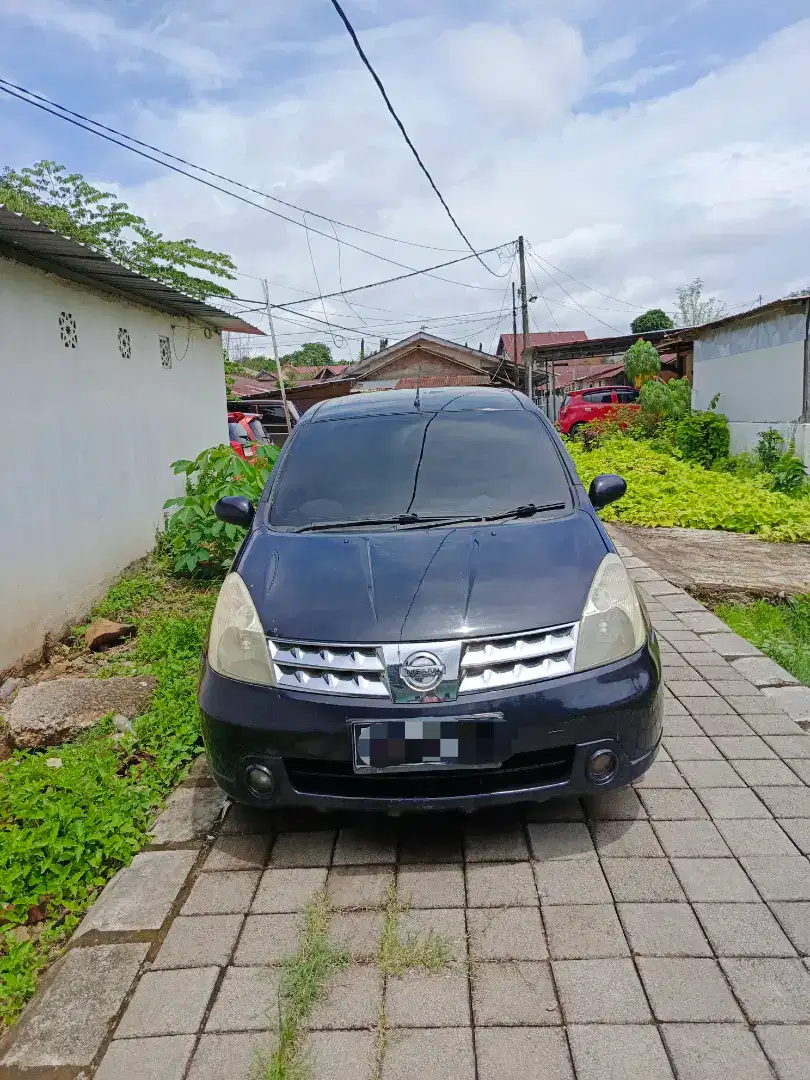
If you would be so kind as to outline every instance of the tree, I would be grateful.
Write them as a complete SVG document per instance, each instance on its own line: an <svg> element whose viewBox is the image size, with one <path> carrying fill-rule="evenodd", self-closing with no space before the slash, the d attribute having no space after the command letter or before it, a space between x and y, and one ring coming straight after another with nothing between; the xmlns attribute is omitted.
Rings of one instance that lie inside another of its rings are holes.
<svg viewBox="0 0 810 1080"><path fill-rule="evenodd" d="M149 228L144 219L135 214L111 193L97 189L77 173L68 173L64 167L52 161L43 160L18 172L7 166L0 171L0 201L10 209L38 221L62 235L91 246L128 268L202 300L210 296L233 296L224 284L191 272L196 270L219 279L234 280L236 267L229 256L202 248L192 239L170 240Z"/></svg>
<svg viewBox="0 0 810 1080"><path fill-rule="evenodd" d="M704 284L701 278L697 276L689 285L677 289L678 307L676 318L677 325L681 327L690 327L700 325L721 317L725 314L727 305L713 297L703 297Z"/></svg>
<svg viewBox="0 0 810 1080"><path fill-rule="evenodd" d="M298 350L280 357L282 366L304 367L309 366L323 367L333 362L330 348L325 344L318 342L309 342L302 345Z"/></svg>
<svg viewBox="0 0 810 1080"><path fill-rule="evenodd" d="M632 345L625 354L624 360L626 376L633 385L639 387L647 380L658 374L661 368L660 356L654 346L649 342L642 338Z"/></svg>
<svg viewBox="0 0 810 1080"><path fill-rule="evenodd" d="M634 333L644 333L659 330L666 330L674 328L674 324L671 318L661 309L650 309L636 318L631 324L631 331Z"/></svg>
<svg viewBox="0 0 810 1080"><path fill-rule="evenodd" d="M793 298L804 297L810 295L810 284L806 287L801 289L795 290L787 294L787 298Z"/></svg>

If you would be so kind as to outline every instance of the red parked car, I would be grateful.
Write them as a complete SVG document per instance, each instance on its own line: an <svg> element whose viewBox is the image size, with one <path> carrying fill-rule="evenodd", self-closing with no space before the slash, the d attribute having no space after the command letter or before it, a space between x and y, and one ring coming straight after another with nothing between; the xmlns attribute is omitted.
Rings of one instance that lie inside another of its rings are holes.
<svg viewBox="0 0 810 1080"><path fill-rule="evenodd" d="M268 442L261 421L260 414L249 414L241 412L228 412L228 424L230 445L239 456L247 460L254 459L256 455L255 444L264 444Z"/></svg>
<svg viewBox="0 0 810 1080"><path fill-rule="evenodd" d="M637 409L639 393L637 389L627 386L605 386L573 391L566 396L561 406L558 418L559 429L563 435L575 435L585 424L611 415L619 406Z"/></svg>

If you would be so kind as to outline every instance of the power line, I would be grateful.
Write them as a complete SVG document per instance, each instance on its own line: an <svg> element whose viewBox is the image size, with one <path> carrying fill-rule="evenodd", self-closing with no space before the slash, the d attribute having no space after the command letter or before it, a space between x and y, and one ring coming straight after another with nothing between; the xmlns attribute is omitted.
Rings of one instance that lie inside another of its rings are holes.
<svg viewBox="0 0 810 1080"><path fill-rule="evenodd" d="M550 262L550 261L538 255L532 251L535 259L548 264L553 269L580 285L588 291L625 305L631 308L642 311L646 309L639 306L620 299L591 287Z"/></svg>
<svg viewBox="0 0 810 1080"><path fill-rule="evenodd" d="M90 133L203 185L296 226L300 228L307 228L304 224L288 216L227 189L148 153L75 119L61 111L62 106L56 105L54 109L10 89L8 81L0 78L0 87L5 93ZM417 273L424 273L427 271L415 271L412 267L354 244L348 241L343 241L345 246L395 266ZM477 252L449 262L440 265L448 265L497 250L505 245L499 245L481 253ZM482 288L476 286L439 277L438 280L468 288ZM310 231L334 242L334 237L323 231L309 227ZM28 94L32 93L23 88L23 93Z"/></svg>
<svg viewBox="0 0 810 1080"><path fill-rule="evenodd" d="M355 31L338 0L330 0L346 29L362 62L372 77L383 98L388 111L396 123L405 141L456 230L484 268L490 273L498 277L482 260L456 220L446 201L420 156L391 102L384 85L366 55Z"/></svg>
<svg viewBox="0 0 810 1080"><path fill-rule="evenodd" d="M573 295L567 291L539 261L530 250L529 255L535 261L537 265L552 281L559 288L572 300L572 302L591 318L614 331L615 334L620 334L619 330L599 317L595 315L577 301Z"/></svg>
<svg viewBox="0 0 810 1080"><path fill-rule="evenodd" d="M59 104L43 95L38 94L1 77L0 82L58 109L62 112L91 124L99 128L196 170L299 212L360 233L388 241L414 247L451 253L458 253L460 249L452 249L423 244L398 238L346 223L297 205L293 203L209 169L118 130Z"/></svg>
<svg viewBox="0 0 810 1080"><path fill-rule="evenodd" d="M539 295L545 305L551 319L557 331L561 330L547 299L544 294L537 280L531 265L528 268Z"/></svg>

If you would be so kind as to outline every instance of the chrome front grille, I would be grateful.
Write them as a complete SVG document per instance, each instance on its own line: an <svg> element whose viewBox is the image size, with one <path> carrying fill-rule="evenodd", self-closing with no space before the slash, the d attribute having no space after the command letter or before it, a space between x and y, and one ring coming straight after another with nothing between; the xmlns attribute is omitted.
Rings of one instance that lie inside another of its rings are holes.
<svg viewBox="0 0 810 1080"><path fill-rule="evenodd" d="M319 645L270 640L268 644L277 686L288 689L344 695L390 697L385 675L385 666L376 648L367 646Z"/></svg>
<svg viewBox="0 0 810 1080"><path fill-rule="evenodd" d="M277 686L287 690L336 695L383 698L398 704L451 701L461 694L483 692L566 675L573 672L578 627L576 623L548 629L468 641L456 640L426 643L406 642L374 645L326 644L269 639L268 646ZM419 653L428 653L436 657L446 672L439 685L429 693L413 690L402 681L402 669L407 659Z"/></svg>
<svg viewBox="0 0 810 1080"><path fill-rule="evenodd" d="M470 642L463 645L460 667L459 693L481 692L573 673L577 623L552 629Z"/></svg>

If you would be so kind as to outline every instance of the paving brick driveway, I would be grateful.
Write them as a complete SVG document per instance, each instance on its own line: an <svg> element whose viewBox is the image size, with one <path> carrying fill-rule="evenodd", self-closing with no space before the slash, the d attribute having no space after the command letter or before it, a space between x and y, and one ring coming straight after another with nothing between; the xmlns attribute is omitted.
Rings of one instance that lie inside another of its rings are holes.
<svg viewBox="0 0 810 1080"><path fill-rule="evenodd" d="M717 1080L808 1080L810 1063L810 738L780 706L802 716L803 690L755 685L784 682L783 676L688 596L629 557L661 636L667 683L664 749L636 788L593 799L560 801L476 817L424 817L397 822L304 815L267 816L232 808L212 840L144 852L107 890L83 926L84 933L13 1033L0 1075L91 1076L101 1080L247 1080L259 1052L274 1046L280 961L297 950L303 906L325 885L335 910L331 934L353 957L312 1017L306 1048L314 1080ZM390 879L411 909L400 918L401 933L436 934L449 943L454 961L445 971L382 977L376 960ZM374 1061L382 1002L389 1031L381 1061ZM203 785L186 797L216 802L217 793Z"/></svg>

